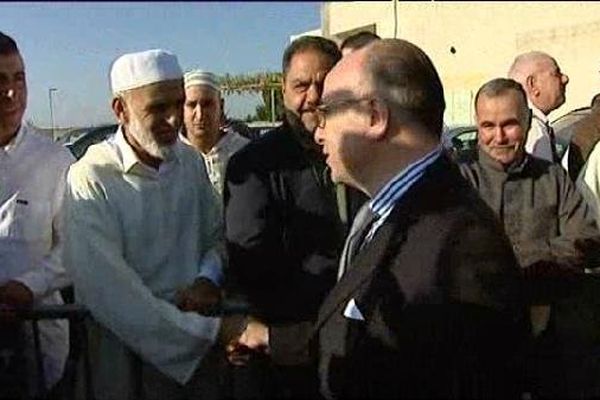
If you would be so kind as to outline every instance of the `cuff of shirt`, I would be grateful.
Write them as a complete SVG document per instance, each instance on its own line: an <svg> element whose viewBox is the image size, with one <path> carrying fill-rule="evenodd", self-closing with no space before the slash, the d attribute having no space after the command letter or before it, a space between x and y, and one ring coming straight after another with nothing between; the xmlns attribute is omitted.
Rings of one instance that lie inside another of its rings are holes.
<svg viewBox="0 0 600 400"><path fill-rule="evenodd" d="M31 271L21 276L11 279L21 283L31 290L35 298L42 296L47 290L47 285L44 277L35 271Z"/></svg>
<svg viewBox="0 0 600 400"><path fill-rule="evenodd" d="M206 254L200 263L199 269L199 273L196 278L205 278L209 280L219 287L222 283L223 279L222 262L218 254L215 250L209 250Z"/></svg>

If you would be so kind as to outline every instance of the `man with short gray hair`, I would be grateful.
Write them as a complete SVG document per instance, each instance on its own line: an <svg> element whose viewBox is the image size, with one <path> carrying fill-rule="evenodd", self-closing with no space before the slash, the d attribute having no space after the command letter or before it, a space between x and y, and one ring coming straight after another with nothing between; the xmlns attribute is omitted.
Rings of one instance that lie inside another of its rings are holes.
<svg viewBox="0 0 600 400"><path fill-rule="evenodd" d="M120 125L114 137L89 148L83 158L73 165L68 174L66 259L73 274L77 300L88 307L95 321L91 326L91 352L95 399L213 399L217 397L218 369L214 366L216 354L211 351L221 320L197 314L218 302L220 293L214 283L220 284L222 223L220 204L206 174L204 165L192 148L178 141L178 133L181 125L184 99L183 75L176 57L167 51L157 49L123 55L112 64L110 76L113 96L112 107Z"/></svg>
<svg viewBox="0 0 600 400"><path fill-rule="evenodd" d="M559 162L556 146L554 132L549 123L548 116L552 111L560 107L565 101L565 90L569 79L567 75L562 73L555 59L545 53L537 51L524 53L516 57L508 72L508 77L520 83L525 91L529 106L533 111L531 124L524 149L534 156L553 162Z"/></svg>
<svg viewBox="0 0 600 400"><path fill-rule="evenodd" d="M480 196L495 212L500 219L512 244L526 284L533 342L528 351L527 368L529 372L527 390L541 396L556 395L561 398L567 397L567 393L562 391L570 383L557 378L565 376L566 370L563 363L561 349L572 343L552 344L546 348L541 346L558 337L551 307L569 293L577 279L582 276L585 267L593 267L600 264L600 234L596 228L592 213L573 183L560 165L531 156L525 149L525 140L531 117L525 93L521 85L510 79L498 78L485 83L476 94L475 105L479 147L476 157L460 165L463 174L479 192Z"/></svg>

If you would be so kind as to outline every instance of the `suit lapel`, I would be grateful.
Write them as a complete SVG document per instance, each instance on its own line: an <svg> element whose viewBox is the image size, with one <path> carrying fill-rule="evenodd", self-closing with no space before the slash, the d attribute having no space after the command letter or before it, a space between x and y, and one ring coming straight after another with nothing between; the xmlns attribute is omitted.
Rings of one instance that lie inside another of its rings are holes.
<svg viewBox="0 0 600 400"><path fill-rule="evenodd" d="M406 213L407 207L396 206L386 221L378 230L375 235L354 258L351 266L348 271L344 274L326 298L320 309L319 316L315 328L318 329L323 322L334 312L341 303L349 301L350 297L354 290L370 277L375 270L383 261L389 249L395 247L404 240L405 229L400 228L407 226L409 222L409 215Z"/></svg>
<svg viewBox="0 0 600 400"><path fill-rule="evenodd" d="M355 257L350 268L342 277L325 299L320 309L318 318L314 328L316 332L341 303L347 303L355 289L371 276L378 266L385 262L385 258L390 250L396 249L405 241L408 228L416 220L424 210L432 208L438 203L437 196L450 194L463 181L457 168L446 156L442 155L437 161L428 168L421 180L415 183L395 207L389 216L372 239ZM457 182L453 175L462 180Z"/></svg>

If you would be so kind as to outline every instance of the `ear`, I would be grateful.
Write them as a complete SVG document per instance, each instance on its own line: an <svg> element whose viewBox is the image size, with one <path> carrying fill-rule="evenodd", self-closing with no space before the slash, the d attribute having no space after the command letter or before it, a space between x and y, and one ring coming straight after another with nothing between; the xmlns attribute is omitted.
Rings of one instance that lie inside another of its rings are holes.
<svg viewBox="0 0 600 400"><path fill-rule="evenodd" d="M538 95L539 91L536 87L536 80L534 76L532 75L528 75L525 80L525 89L527 93L534 95Z"/></svg>
<svg viewBox="0 0 600 400"><path fill-rule="evenodd" d="M372 99L369 104L370 106L370 121L369 128L367 132L368 136L376 140L382 140L385 136L389 126L391 117L389 108L383 101L376 99Z"/></svg>
<svg viewBox="0 0 600 400"><path fill-rule="evenodd" d="M281 79L281 86L282 94L285 94L285 80L286 78L284 74Z"/></svg>
<svg viewBox="0 0 600 400"><path fill-rule="evenodd" d="M124 124L128 123L129 119L127 114L126 105L124 99L121 97L114 97L111 106L114 113L120 124Z"/></svg>
<svg viewBox="0 0 600 400"><path fill-rule="evenodd" d="M532 110L528 108L527 110L528 110L526 119L525 134L527 137L527 132L528 132L531 126L532 116Z"/></svg>

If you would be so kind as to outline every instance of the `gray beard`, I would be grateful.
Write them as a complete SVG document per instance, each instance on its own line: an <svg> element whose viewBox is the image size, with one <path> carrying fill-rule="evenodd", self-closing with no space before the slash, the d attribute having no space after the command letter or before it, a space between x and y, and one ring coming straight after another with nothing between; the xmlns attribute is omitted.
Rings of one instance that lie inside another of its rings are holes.
<svg viewBox="0 0 600 400"><path fill-rule="evenodd" d="M168 160L172 158L173 152L173 145L159 145L152 136L151 132L144 130L137 119L133 119L129 126L129 132L146 152L153 157L163 160Z"/></svg>

